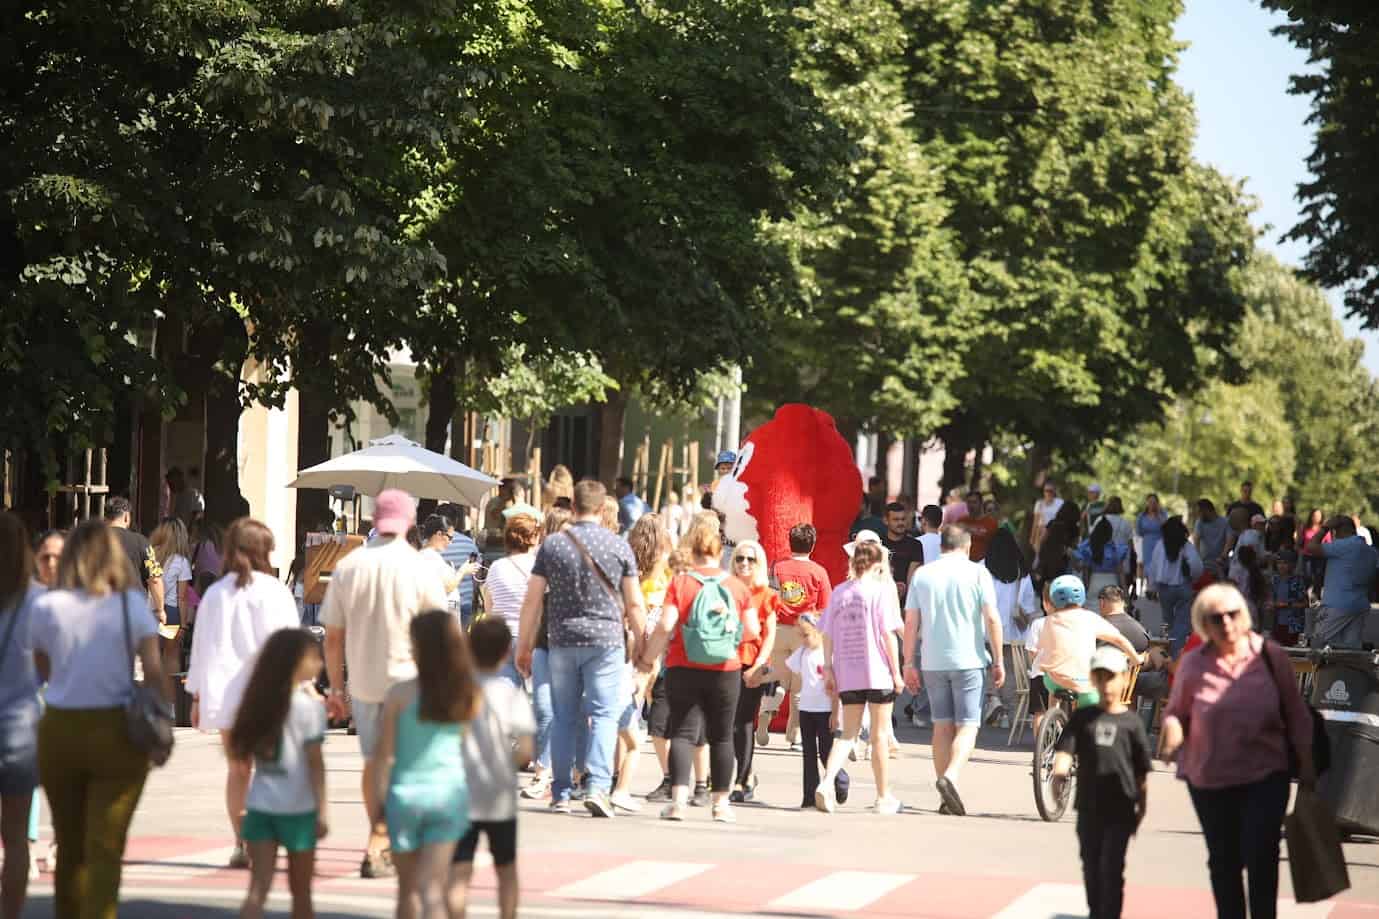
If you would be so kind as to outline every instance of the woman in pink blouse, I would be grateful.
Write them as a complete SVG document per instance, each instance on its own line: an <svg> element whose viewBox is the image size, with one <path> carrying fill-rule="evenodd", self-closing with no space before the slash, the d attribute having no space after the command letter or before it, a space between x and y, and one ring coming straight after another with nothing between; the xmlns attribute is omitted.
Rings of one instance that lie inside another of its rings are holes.
<svg viewBox="0 0 1379 919"><path fill-rule="evenodd" d="M1218 919L1246 919L1246 899L1241 872L1248 873L1249 916L1253 919L1272 919L1276 916L1280 830L1289 795L1289 751L1297 757L1300 785L1311 788L1315 783L1311 744L1311 717L1297 688L1286 651L1253 633L1248 604L1234 584L1219 583L1202 590L1191 608L1192 625L1205 643L1182 657L1163 722L1162 759L1177 762L1179 778L1185 779L1208 846L1208 863Z"/></svg>

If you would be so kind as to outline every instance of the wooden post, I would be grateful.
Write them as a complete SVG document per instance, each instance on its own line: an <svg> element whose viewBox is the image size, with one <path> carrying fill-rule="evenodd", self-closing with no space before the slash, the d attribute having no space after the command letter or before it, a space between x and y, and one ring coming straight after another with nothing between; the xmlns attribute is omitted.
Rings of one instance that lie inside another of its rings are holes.
<svg viewBox="0 0 1379 919"><path fill-rule="evenodd" d="M542 481L541 470L542 466L541 457L542 452L540 447L534 447L529 461L528 472L531 485L529 500L534 507L542 508Z"/></svg>
<svg viewBox="0 0 1379 919"><path fill-rule="evenodd" d="M674 443L673 439L665 442L661 451L654 491L654 497L652 507L654 512L659 512L667 479L673 471Z"/></svg>
<svg viewBox="0 0 1379 919"><path fill-rule="evenodd" d="M699 489L699 480L701 445L699 441L694 441L690 450L687 462L689 476L688 480L690 489L697 501Z"/></svg>

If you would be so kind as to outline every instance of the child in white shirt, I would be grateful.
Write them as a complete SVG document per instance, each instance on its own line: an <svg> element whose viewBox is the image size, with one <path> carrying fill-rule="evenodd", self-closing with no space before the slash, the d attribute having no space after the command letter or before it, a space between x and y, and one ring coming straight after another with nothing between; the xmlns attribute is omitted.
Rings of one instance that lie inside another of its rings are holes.
<svg viewBox="0 0 1379 919"><path fill-rule="evenodd" d="M799 675L799 720L803 749L803 795L801 809L813 809L820 778L820 763L826 764L833 744L832 732L837 723L832 699L826 690L824 676L825 662L822 635L817 614L807 612L799 617L797 622L804 643L786 660L786 668ZM835 781L835 793L839 803L846 802L850 780L846 771L839 771Z"/></svg>

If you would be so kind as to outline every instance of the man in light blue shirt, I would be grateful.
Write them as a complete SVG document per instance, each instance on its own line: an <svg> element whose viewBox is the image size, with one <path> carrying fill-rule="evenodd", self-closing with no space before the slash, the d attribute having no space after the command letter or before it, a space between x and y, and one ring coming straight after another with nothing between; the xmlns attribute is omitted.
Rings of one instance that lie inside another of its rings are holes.
<svg viewBox="0 0 1379 919"><path fill-rule="evenodd" d="M988 648L1001 649L1002 633L993 580L985 567L970 560L971 534L959 524L949 524L940 530L940 558L921 567L911 580L905 605L904 676L908 690L918 692L922 682L928 693L934 725L933 749L937 788L943 801L943 812L963 817L966 812L957 788L959 774L974 749L981 720L985 670L990 665L993 684L999 689L1005 678L1000 652L993 656ZM922 635L921 658L917 669L914 658L916 639Z"/></svg>
<svg viewBox="0 0 1379 919"><path fill-rule="evenodd" d="M1325 558L1327 562L1320 609L1311 641L1316 646L1331 646L1337 648L1361 648L1366 616L1370 611L1370 594L1379 561L1374 549L1359 536L1354 521L1343 515L1337 515L1330 520L1309 540L1303 550L1306 555ZM1331 542L1323 542L1328 532L1331 536Z"/></svg>
<svg viewBox="0 0 1379 919"><path fill-rule="evenodd" d="M450 526L450 543L441 552L441 557L457 571L461 571L471 558L479 555L477 543L466 533L456 528L457 520L464 510L455 505L445 505L437 509L437 513L445 517ZM459 585L447 598L451 606L458 609L463 624L467 625L473 612L474 579L471 574L461 578Z"/></svg>
<svg viewBox="0 0 1379 919"><path fill-rule="evenodd" d="M644 500L635 494L633 482L630 478L619 477L614 485L619 507L619 526L622 535L626 536L639 519L651 511Z"/></svg>

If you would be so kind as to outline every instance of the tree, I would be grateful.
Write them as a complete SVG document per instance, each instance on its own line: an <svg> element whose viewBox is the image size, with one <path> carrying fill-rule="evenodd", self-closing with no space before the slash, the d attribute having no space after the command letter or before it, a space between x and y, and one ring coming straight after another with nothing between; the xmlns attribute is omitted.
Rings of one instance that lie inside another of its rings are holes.
<svg viewBox="0 0 1379 919"><path fill-rule="evenodd" d="M1379 141L1379 10L1374 5L1337 0L1260 0L1265 8L1287 13L1289 22L1274 29L1308 54L1309 71L1290 78L1290 93L1311 97L1315 144L1307 162L1313 178L1298 185L1298 198L1304 203L1300 222L1288 231L1284 239L1306 241L1312 245L1304 263L1310 277L1329 288L1342 288L1347 311L1371 328L1379 328L1379 230L1372 216L1379 208L1379 178L1373 169L1374 153Z"/></svg>

